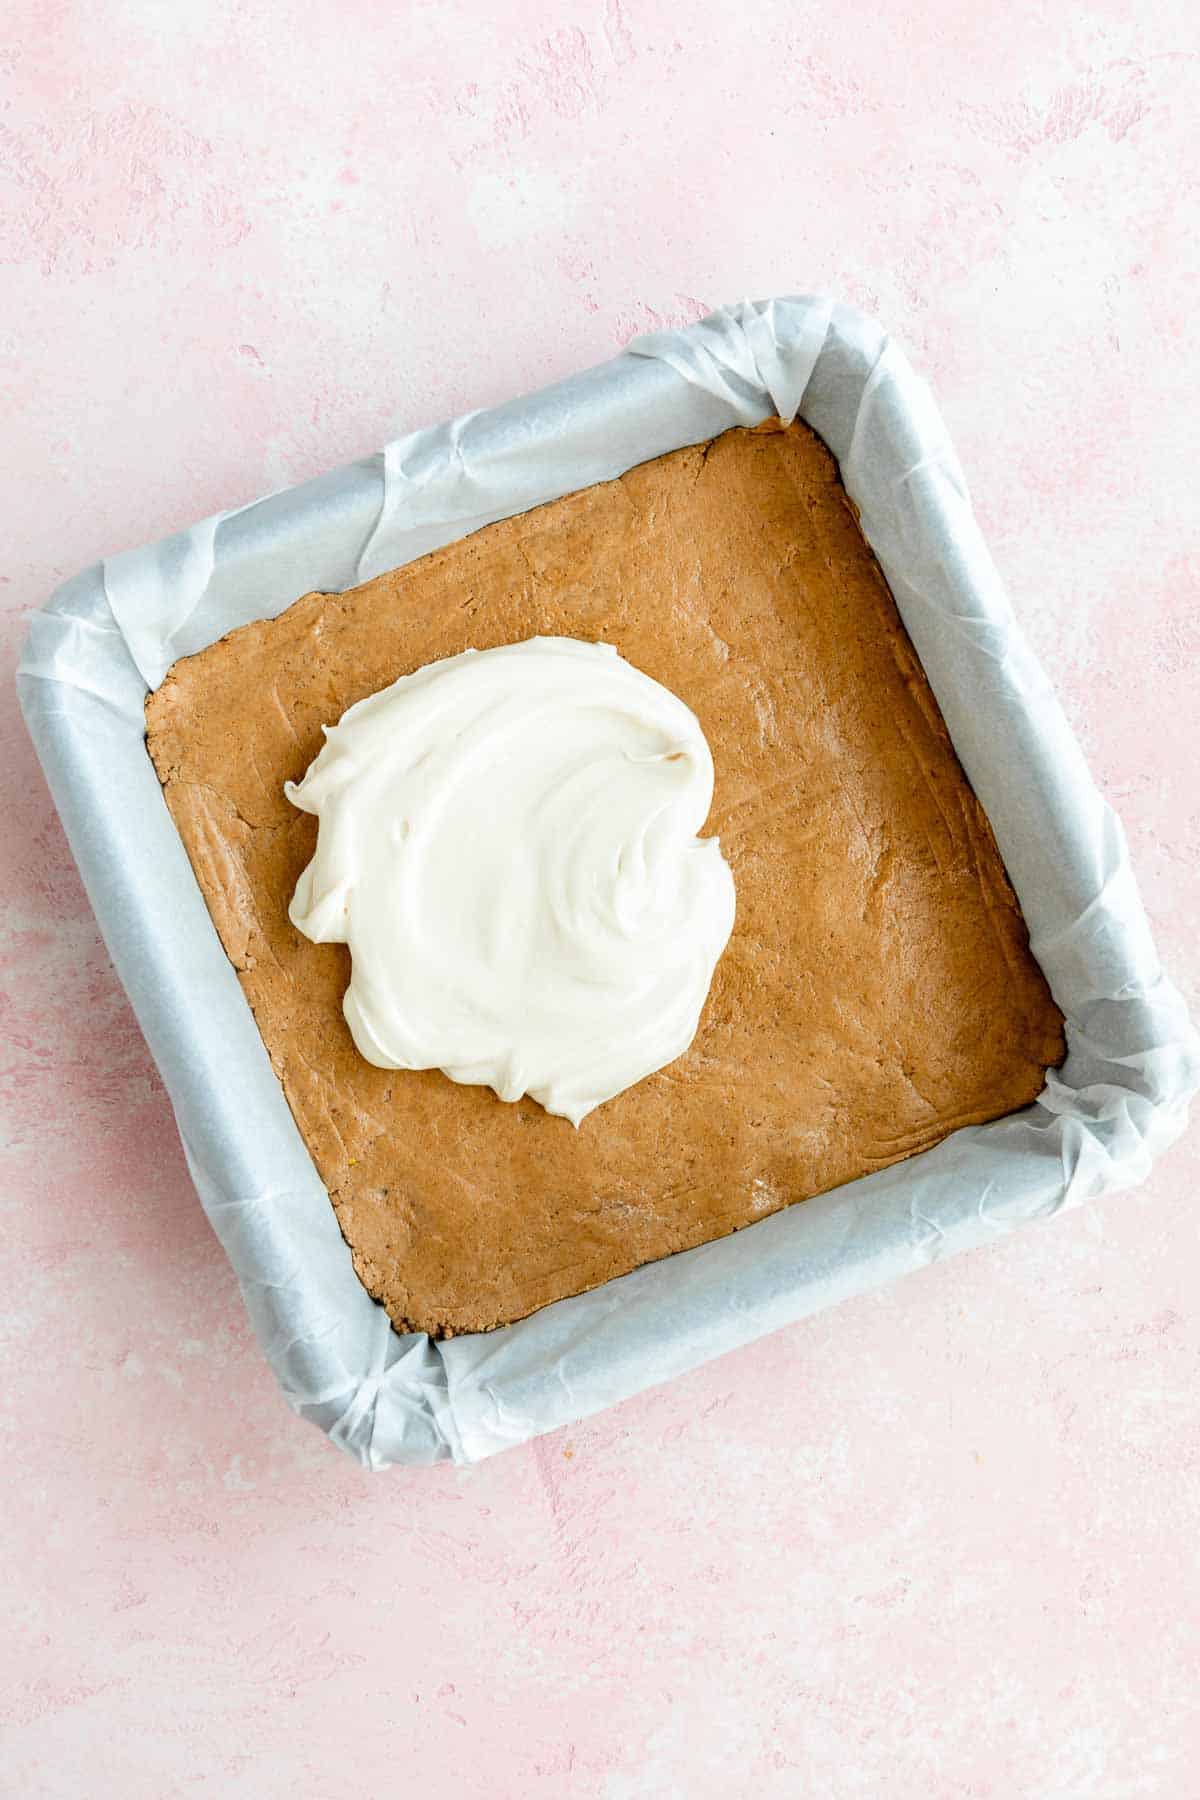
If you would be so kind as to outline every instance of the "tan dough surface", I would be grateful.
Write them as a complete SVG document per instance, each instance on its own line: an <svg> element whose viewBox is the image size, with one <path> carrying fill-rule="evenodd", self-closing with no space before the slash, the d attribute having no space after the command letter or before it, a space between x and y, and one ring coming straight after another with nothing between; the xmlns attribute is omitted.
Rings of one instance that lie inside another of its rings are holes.
<svg viewBox="0 0 1200 1800"><path fill-rule="evenodd" d="M176 823L297 1121L331 1196L360 1277L399 1327L443 1334L490 1328L930 1146L954 1129L1030 1103L1064 1050L1060 1017L1036 964L987 821L957 761L929 688L826 449L803 425L727 434L475 534L341 596L307 595L274 621L252 624L175 666L147 704L148 742ZM716 760L716 794L706 833L718 832L737 884L737 920L692 1047L680 1060L592 1113L577 1132L527 1099L512 1106L434 1073L383 1072L359 1058L340 1013L350 956L343 945L312 946L287 920L287 902L315 843L316 822L285 801L282 782L300 777L321 744L320 728L361 698L435 658L519 640L539 632L607 640L696 711Z"/></svg>

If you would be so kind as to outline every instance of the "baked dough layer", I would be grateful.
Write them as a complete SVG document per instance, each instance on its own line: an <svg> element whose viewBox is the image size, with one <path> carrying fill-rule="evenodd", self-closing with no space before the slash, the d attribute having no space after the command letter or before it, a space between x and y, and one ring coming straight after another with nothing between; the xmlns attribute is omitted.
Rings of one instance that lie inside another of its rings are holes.
<svg viewBox="0 0 1200 1800"><path fill-rule="evenodd" d="M313 594L175 664L147 704L148 746L219 935L236 969L296 1121L327 1187L361 1281L401 1329L444 1335L496 1327L660 1257L733 1231L781 1207L928 1148L957 1128L1030 1103L1064 1053L1061 1016L1040 972L988 823L956 758L935 701L827 450L807 427L773 424L659 457L613 480L504 521L342 595ZM718 833L737 882L737 920L690 1051L590 1115L578 1131L527 1099L511 1105L433 1072L381 1071L359 1057L340 1012L350 961L344 945L312 945L287 920L288 899L314 848L316 821L289 806L282 783L302 776L329 725L352 703L433 659L543 634L606 640L696 711L714 755L717 785L706 833Z"/></svg>

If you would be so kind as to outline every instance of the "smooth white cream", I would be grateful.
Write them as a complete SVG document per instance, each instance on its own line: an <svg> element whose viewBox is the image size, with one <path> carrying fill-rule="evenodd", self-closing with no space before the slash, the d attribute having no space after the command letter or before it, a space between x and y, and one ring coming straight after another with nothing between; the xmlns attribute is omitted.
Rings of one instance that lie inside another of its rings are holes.
<svg viewBox="0 0 1200 1800"><path fill-rule="evenodd" d="M577 1125L591 1110L679 1056L692 1041L715 966L732 932L734 883L716 838L698 839L712 799L714 765L698 720L678 698L604 645L544 636L431 664L348 709L299 783L286 784L288 799L320 820L316 853L298 882L288 916L314 942L345 941L353 958L344 1012L360 1054L381 1068L439 1069L456 1082L488 1085L506 1102L528 1095Z"/></svg>

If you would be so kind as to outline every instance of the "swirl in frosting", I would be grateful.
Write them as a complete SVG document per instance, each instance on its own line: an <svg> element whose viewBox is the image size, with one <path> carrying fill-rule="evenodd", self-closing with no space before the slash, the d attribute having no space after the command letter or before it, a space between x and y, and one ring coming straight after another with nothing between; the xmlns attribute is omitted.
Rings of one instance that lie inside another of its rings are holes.
<svg viewBox="0 0 1200 1800"><path fill-rule="evenodd" d="M693 1040L715 966L733 929L735 885L716 838L698 838L713 796L713 764L699 721L675 695L621 658L613 646L561 637L539 638L434 662L347 709L300 782L285 784L289 800L319 820L317 851L297 883L288 917L312 942L347 942L353 963L343 1011L359 1052L385 1069L440 1069L455 1082L488 1085L506 1102L528 1095L577 1126L591 1110L679 1056Z"/></svg>

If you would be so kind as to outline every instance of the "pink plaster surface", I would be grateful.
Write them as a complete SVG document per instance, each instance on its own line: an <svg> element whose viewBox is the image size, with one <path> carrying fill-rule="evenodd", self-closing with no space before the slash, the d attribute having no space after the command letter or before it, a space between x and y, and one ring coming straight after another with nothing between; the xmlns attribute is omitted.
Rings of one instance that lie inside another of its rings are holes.
<svg viewBox="0 0 1200 1800"><path fill-rule="evenodd" d="M0 704L2 808L0 1384L0 1789L5 1795L314 1800L421 1790L459 1800L1013 1800L1193 1800L1200 1795L1200 1157L1194 1132L1138 1192L1077 1212L823 1315L590 1422L474 1469L363 1475L284 1409L187 1177L164 1093L104 953L9 689ZM1009 588L1128 833L1165 960L1195 1005L1200 987L1200 430L1195 399L1198 19L1189 0L918 0L912 5L561 0L314 7L299 0L7 0L0 37L0 605L10 666L31 608L80 565L374 448L396 432L511 395L607 356L633 332L747 294L826 288L879 314L934 382Z"/></svg>

